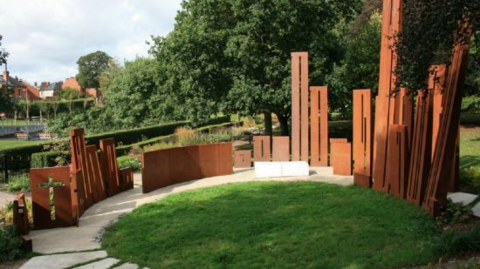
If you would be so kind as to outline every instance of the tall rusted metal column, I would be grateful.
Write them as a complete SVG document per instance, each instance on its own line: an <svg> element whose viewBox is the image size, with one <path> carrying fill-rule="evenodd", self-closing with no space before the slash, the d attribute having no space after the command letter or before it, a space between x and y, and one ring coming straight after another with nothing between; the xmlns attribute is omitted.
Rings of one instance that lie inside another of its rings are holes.
<svg viewBox="0 0 480 269"><path fill-rule="evenodd" d="M291 59L292 67L292 161L309 161L309 112L309 95L308 91L309 87L308 76L309 73L308 68L308 52L295 52L291 54L292 60Z"/></svg>
<svg viewBox="0 0 480 269"><path fill-rule="evenodd" d="M328 89L325 85L320 87L310 87L311 97L311 109L310 107L311 115L311 166L320 166L324 167L328 166Z"/></svg>
<svg viewBox="0 0 480 269"><path fill-rule="evenodd" d="M397 63L397 58L396 53L393 49L395 41L393 37L401 30L402 16L402 0L383 0L383 11L382 34L380 62L379 90L376 99L375 122L374 159L373 175L374 185L375 189L388 192L389 188L386 179L386 167L389 157L387 149L389 135L389 125L400 122L395 122L395 112L398 111L394 104L398 103L395 99L400 97L394 97L395 93L396 79L394 73Z"/></svg>
<svg viewBox="0 0 480 269"><path fill-rule="evenodd" d="M371 115L372 98L370 89L365 89L363 90L354 90L353 95L353 147L354 169L354 183L359 186L370 188L372 184L371 176L372 178L372 132L373 128L372 124Z"/></svg>

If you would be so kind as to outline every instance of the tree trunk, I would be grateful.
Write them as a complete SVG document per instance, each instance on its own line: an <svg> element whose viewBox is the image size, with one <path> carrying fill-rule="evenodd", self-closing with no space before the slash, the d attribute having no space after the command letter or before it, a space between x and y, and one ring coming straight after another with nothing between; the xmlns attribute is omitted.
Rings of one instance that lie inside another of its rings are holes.
<svg viewBox="0 0 480 269"><path fill-rule="evenodd" d="M270 113L264 113L264 117L265 131L265 135L273 136L272 135L272 118Z"/></svg>
<svg viewBox="0 0 480 269"><path fill-rule="evenodd" d="M280 123L281 133L282 136L289 136L289 130L288 121L288 117L283 115L276 114L278 118Z"/></svg>

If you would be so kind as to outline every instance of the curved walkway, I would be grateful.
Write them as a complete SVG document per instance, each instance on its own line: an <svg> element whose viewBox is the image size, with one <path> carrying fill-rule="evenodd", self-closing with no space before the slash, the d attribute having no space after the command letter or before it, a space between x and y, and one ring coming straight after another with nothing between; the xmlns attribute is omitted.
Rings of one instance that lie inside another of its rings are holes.
<svg viewBox="0 0 480 269"><path fill-rule="evenodd" d="M38 253L47 254L65 252L82 251L98 249L101 247L100 239L103 229L123 215L144 204L152 202L171 194L200 188L221 185L223 184L256 181L310 181L325 182L343 185L349 185L353 184L353 177L349 176L333 176L331 168L310 168L310 177L296 177L276 179L256 179L254 175L254 170L250 169L236 170L232 175L201 179L173 185L159 189L150 193L142 194L141 187L137 186L132 190L122 193L98 203L87 210L81 218L79 222L79 227L74 227L32 231L30 234L33 242L33 251Z"/></svg>

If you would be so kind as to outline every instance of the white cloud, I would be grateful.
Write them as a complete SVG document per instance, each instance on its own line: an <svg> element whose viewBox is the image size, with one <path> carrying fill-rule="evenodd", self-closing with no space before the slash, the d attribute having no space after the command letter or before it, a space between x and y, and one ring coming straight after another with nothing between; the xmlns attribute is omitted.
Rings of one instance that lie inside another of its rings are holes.
<svg viewBox="0 0 480 269"><path fill-rule="evenodd" d="M181 0L40 0L0 0L0 5L2 12L0 19L0 33L3 37L2 46L11 54L8 60L8 68L11 74L31 82L52 81L60 81L77 73L77 67L76 62L80 56L99 50L103 51L121 61L133 59L137 56L148 56L148 47L145 43L153 35L165 35L173 29L174 19L180 6Z"/></svg>

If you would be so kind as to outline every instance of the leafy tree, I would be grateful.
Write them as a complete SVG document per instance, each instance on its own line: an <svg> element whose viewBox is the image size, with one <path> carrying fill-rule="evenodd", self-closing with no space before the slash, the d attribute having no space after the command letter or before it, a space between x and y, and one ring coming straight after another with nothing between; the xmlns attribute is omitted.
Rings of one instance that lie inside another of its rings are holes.
<svg viewBox="0 0 480 269"><path fill-rule="evenodd" d="M106 52L98 51L93 53L80 57L77 63L79 72L76 77L81 87L86 88L99 88L100 84L99 83L100 76L103 72L107 71L110 65L112 59Z"/></svg>
<svg viewBox="0 0 480 269"><path fill-rule="evenodd" d="M111 58L108 69L101 73L99 79L99 86L98 90L103 94L107 93L113 81L123 70L123 69L119 64L118 62Z"/></svg>
<svg viewBox="0 0 480 269"><path fill-rule="evenodd" d="M165 91L175 95L174 99L182 105L183 115L203 120L220 111L227 112L235 112L245 115L266 114L275 113L280 120L283 134L288 134L288 119L290 115L290 53L296 51L310 51L310 85L321 84L324 80L324 75L330 72L334 63L340 60L343 52L337 25L350 21L361 7L362 1L295 0L291 1L275 0L225 0L211 1L191 0L182 2L182 9L177 16L174 31L166 38L154 38L151 52L160 63L160 69L165 77L161 81Z"/></svg>
<svg viewBox="0 0 480 269"><path fill-rule="evenodd" d="M469 56L468 65L465 84L465 95L467 96L476 95L480 95L480 42L475 38L472 42L469 52Z"/></svg>
<svg viewBox="0 0 480 269"><path fill-rule="evenodd" d="M468 0L404 0L403 28L401 33L398 37L398 42L397 46L399 64L397 72L403 86L413 89L420 89L425 88L428 75L428 69L430 65L440 62L447 63L449 62L453 45L456 38L462 39L468 36L462 29L467 21L472 27L474 33L479 34L478 29L480 21L480 2Z"/></svg>
<svg viewBox="0 0 480 269"><path fill-rule="evenodd" d="M346 38L347 48L344 59L340 65L336 65L332 73L326 79L327 83L332 90L330 92L329 105L332 110L339 110L347 117L351 116L352 112L352 90L368 88L373 90L373 96L375 96L378 89L381 33L382 17L378 12L372 12L369 21L362 25L355 23L352 29L355 32Z"/></svg>
<svg viewBox="0 0 480 269"><path fill-rule="evenodd" d="M2 92L0 88L0 113L7 113L12 111L14 106L14 105L10 99L5 95L3 91ZM2 43L1 42L3 37L0 34L0 67L4 64L6 64L6 60L9 55L9 53L3 48L1 48Z"/></svg>
<svg viewBox="0 0 480 269"><path fill-rule="evenodd" d="M1 42L3 38L1 34L0 36L0 66L3 66L1 65L6 64L6 60L9 55L9 53L3 48L1 48L2 43Z"/></svg>

